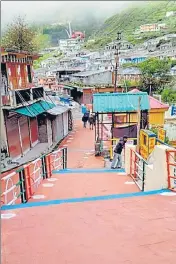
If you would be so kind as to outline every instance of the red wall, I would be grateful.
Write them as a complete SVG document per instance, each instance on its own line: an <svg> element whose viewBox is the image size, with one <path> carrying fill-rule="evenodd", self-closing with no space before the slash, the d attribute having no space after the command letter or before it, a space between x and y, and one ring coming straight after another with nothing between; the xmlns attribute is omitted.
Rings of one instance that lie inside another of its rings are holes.
<svg viewBox="0 0 176 264"><path fill-rule="evenodd" d="M27 72L26 68L27 64L23 63L10 62L6 63L7 66L7 71L9 84L12 83L13 87L12 89L18 89L29 88L33 86L33 84L29 83L27 77ZM20 71L18 75L18 72L18 66L20 66ZM30 65L31 69L31 77L32 75L32 65ZM10 69L11 73L11 75L9 75L9 71L8 69ZM19 81L21 77L21 85Z"/></svg>
<svg viewBox="0 0 176 264"><path fill-rule="evenodd" d="M30 120L30 124L31 138L31 143L33 144L38 141L38 126L37 119L35 118L31 118Z"/></svg>
<svg viewBox="0 0 176 264"><path fill-rule="evenodd" d="M11 158L16 158L16 157L21 155L20 136L19 138L18 122L17 115L14 115L14 116L7 119L6 120L7 137L9 152Z"/></svg>
<svg viewBox="0 0 176 264"><path fill-rule="evenodd" d="M30 138L29 133L28 118L25 116L21 116L19 119L20 130L22 143L22 149L23 153L26 151L30 149Z"/></svg>

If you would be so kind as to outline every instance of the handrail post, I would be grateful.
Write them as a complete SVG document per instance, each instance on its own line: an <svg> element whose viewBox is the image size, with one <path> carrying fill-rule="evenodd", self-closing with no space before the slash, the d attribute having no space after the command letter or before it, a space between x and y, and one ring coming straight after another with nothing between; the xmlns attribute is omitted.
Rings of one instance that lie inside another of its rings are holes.
<svg viewBox="0 0 176 264"><path fill-rule="evenodd" d="M65 169L67 169L67 157L68 151L67 153L67 148L65 148Z"/></svg>
<svg viewBox="0 0 176 264"><path fill-rule="evenodd" d="M142 191L144 191L145 181L145 163L146 162L142 161L143 163L143 167L142 165L143 169L142 182Z"/></svg>
<svg viewBox="0 0 176 264"><path fill-rule="evenodd" d="M21 195L20 194L21 199L21 203L26 203L27 201L26 190L27 192L26 187L25 178L24 174L25 172L23 167L22 169L18 171L17 169L17 171L19 174L20 185L20 189Z"/></svg>
<svg viewBox="0 0 176 264"><path fill-rule="evenodd" d="M42 173L43 175L42 174L43 178L44 179L48 178L48 175L46 165L46 155L44 155L41 157L41 161L42 165L41 163L42 167Z"/></svg>

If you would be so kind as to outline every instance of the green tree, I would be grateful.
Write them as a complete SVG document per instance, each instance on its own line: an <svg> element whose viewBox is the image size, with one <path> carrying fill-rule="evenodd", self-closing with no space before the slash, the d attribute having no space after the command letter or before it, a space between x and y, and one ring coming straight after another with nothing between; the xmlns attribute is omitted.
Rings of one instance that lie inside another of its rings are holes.
<svg viewBox="0 0 176 264"><path fill-rule="evenodd" d="M170 77L169 77L168 73L171 67L171 64L169 60L161 60L157 58L150 58L145 61L140 63L137 65L140 70L141 70L142 76L142 88L143 90L148 92L149 93L151 89L151 92L158 91L162 91L164 85L170 81Z"/></svg>
<svg viewBox="0 0 176 264"><path fill-rule="evenodd" d="M163 101L169 103L176 103L176 90L174 90L170 88L166 88L166 90L165 88L161 94L162 100Z"/></svg>
<svg viewBox="0 0 176 264"><path fill-rule="evenodd" d="M8 25L7 30L6 30L2 39L1 45L5 48L11 49L15 49L20 51L24 51L33 52L38 51L38 47L35 40L36 35L35 31L30 28L26 22L24 18L19 16L20 17L15 18L13 22L12 23Z"/></svg>

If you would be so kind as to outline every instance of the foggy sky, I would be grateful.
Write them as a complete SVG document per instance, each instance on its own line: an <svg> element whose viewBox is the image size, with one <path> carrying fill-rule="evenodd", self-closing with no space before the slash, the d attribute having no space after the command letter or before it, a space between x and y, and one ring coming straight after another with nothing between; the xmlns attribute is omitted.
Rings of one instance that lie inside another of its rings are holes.
<svg viewBox="0 0 176 264"><path fill-rule="evenodd" d="M53 23L58 22L66 22L63 20L71 20L79 14L83 15L91 12L95 14L99 18L105 19L114 14L120 11L133 2L127 1L104 1L106 2L100 1L66 1L68 2L60 1L4 1L2 0L1 5L1 16L2 28L8 23L12 21L14 17L21 15L26 17L26 20L31 23L31 22L35 23L44 22L48 23L49 22Z"/></svg>

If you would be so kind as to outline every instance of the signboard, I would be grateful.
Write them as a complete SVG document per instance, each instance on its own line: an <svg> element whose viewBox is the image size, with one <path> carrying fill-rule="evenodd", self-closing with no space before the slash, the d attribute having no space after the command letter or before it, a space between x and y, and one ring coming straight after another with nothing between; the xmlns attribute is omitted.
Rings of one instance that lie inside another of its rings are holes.
<svg viewBox="0 0 176 264"><path fill-rule="evenodd" d="M165 130L161 128L159 129L158 130L158 139L163 142L165 142L166 134L166 130Z"/></svg>
<svg viewBox="0 0 176 264"><path fill-rule="evenodd" d="M173 105L171 109L171 116L176 115L176 106Z"/></svg>
<svg viewBox="0 0 176 264"><path fill-rule="evenodd" d="M149 151L148 155L151 154L154 149L156 142L156 138L154 137L149 137Z"/></svg>

